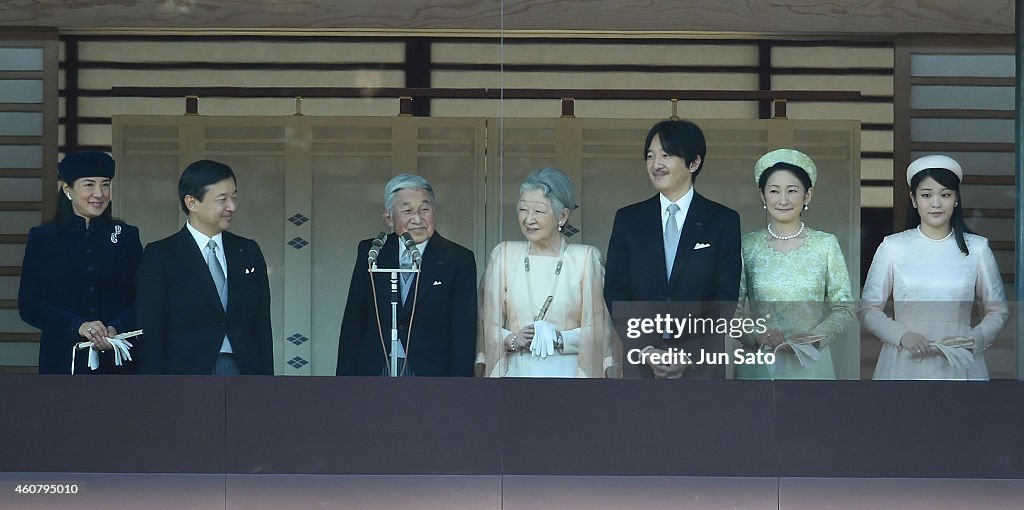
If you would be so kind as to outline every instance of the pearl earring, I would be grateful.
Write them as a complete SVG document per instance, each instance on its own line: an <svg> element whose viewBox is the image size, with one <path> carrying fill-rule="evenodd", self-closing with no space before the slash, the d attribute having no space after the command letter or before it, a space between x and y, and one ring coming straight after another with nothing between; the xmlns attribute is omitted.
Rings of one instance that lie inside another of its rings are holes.
<svg viewBox="0 0 1024 510"><path fill-rule="evenodd" d="M71 193L66 193L67 198L69 201L73 199L72 198L70 194Z"/></svg>
<svg viewBox="0 0 1024 510"><path fill-rule="evenodd" d="M763 204L763 209L766 210L767 208L766 204L764 202Z"/></svg>
<svg viewBox="0 0 1024 510"><path fill-rule="evenodd" d="M803 209L805 211L807 211L809 208L807 204L804 204Z"/></svg>

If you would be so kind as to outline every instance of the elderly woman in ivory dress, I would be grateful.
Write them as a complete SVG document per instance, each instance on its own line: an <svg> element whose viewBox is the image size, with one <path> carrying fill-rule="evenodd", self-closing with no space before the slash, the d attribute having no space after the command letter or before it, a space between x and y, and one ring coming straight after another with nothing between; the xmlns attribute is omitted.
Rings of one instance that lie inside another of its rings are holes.
<svg viewBox="0 0 1024 510"><path fill-rule="evenodd" d="M478 338L478 350L482 355L485 375L489 377L602 377L613 372L613 331L603 298L603 270L599 250L592 246L568 243L562 234L574 205L573 185L568 176L555 168L543 168L530 174L521 186L517 207L518 221L525 241L504 241L493 248L481 285L481 325Z"/></svg>
<svg viewBox="0 0 1024 510"><path fill-rule="evenodd" d="M907 171L911 206L908 210L907 230L886 237L875 253L862 294L862 304L859 314L865 327L882 340L882 348L874 373L873 379L931 379L988 380L988 373L983 351L990 346L1007 321L1009 313L1001 277L987 239L969 232L963 221L960 185L963 175L961 166L954 159L941 155L928 155L913 161ZM984 307L984 315L976 326L971 327L971 312L976 295ZM895 318L888 317L882 309L891 295L894 301Z"/></svg>
<svg viewBox="0 0 1024 510"><path fill-rule="evenodd" d="M777 354L773 365L739 365L736 377L746 379L836 379L829 345L854 319L849 275L836 235L807 228L801 217L808 209L817 179L817 168L809 156L797 150L782 148L767 153L755 163L754 177L768 217L767 228L746 234L742 239L743 270L741 274L739 315L751 318L767 318L767 331L740 338L748 348L765 350Z"/></svg>

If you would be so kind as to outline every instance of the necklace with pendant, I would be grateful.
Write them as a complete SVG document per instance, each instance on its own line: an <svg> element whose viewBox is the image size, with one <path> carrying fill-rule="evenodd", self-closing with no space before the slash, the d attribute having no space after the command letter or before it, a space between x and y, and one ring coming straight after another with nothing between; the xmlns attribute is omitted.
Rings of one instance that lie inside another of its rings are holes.
<svg viewBox="0 0 1024 510"><path fill-rule="evenodd" d="M560 235L561 246L560 244L559 257L555 269L555 276L552 282L551 290L538 312L534 317L534 321L543 320L553 300L553 295L557 287L558 280L563 266L563 260L567 245L564 239ZM529 255L532 248L532 243L528 243L527 253L524 257L524 268L527 274L526 280L527 284L527 292L531 299L533 295L531 285Z"/></svg>

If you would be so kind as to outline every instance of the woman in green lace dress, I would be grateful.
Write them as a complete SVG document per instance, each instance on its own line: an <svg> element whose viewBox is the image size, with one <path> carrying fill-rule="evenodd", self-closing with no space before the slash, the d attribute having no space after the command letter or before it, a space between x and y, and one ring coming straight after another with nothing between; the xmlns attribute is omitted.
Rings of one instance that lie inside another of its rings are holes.
<svg viewBox="0 0 1024 510"><path fill-rule="evenodd" d="M816 166L807 155L792 149L777 149L761 157L755 165L754 174L769 220L766 228L745 235L742 239L743 270L740 285L740 305L737 313L744 317L765 319L768 331L740 338L748 350L760 349L775 354L775 363L738 366L737 377L749 379L836 379L829 344L853 321L853 307L849 275L836 235L807 228L802 219L802 213L808 210L817 176Z"/></svg>

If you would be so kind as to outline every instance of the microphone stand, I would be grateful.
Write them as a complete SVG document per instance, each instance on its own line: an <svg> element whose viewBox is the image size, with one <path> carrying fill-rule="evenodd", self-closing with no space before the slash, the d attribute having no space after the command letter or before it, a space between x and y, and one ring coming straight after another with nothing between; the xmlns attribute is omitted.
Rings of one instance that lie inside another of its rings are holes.
<svg viewBox="0 0 1024 510"><path fill-rule="evenodd" d="M391 293L391 347L389 359L390 363L390 368L389 373L390 377L399 377L398 352L400 345L400 339L398 333L397 312L397 308L400 297L399 286L398 281L399 273L420 273L419 260L413 260L413 268L407 269L398 268L388 269L378 269L375 260L369 270L372 279L372 273L390 273Z"/></svg>

